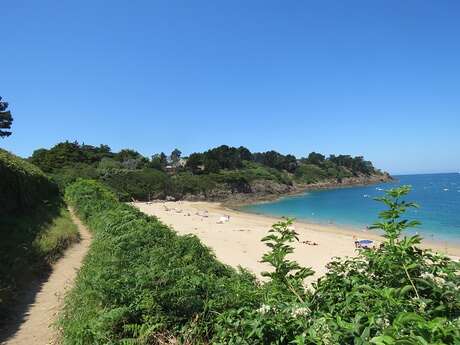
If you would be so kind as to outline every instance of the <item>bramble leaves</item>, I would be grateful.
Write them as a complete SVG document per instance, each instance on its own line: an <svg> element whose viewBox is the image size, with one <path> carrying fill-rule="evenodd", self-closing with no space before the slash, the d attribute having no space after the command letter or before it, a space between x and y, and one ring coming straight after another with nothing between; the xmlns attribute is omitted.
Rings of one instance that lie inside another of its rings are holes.
<svg viewBox="0 0 460 345"><path fill-rule="evenodd" d="M388 239L390 244L393 244L395 240L399 237L404 230L413 227L420 225L420 222L414 220L410 221L405 219L403 220L399 220L401 216L410 208L416 208L420 207L416 203L400 200L400 198L407 195L410 191L411 187L407 185L385 191L386 196L375 198L375 200L382 202L389 208L379 213L379 217L383 220L375 223L369 228L374 229L380 229L384 231L384 236Z"/></svg>
<svg viewBox="0 0 460 345"><path fill-rule="evenodd" d="M303 296L303 280L314 273L310 268L302 267L295 261L287 259L287 255L293 253L294 248L289 244L298 240L298 233L293 229L293 219L286 219L285 221L281 221L273 225L269 231L269 235L261 239L271 250L263 255L262 262L268 263L274 268L274 272L262 272L262 276L269 277L273 283L285 285L286 288L291 290L301 301L303 301L299 294Z"/></svg>

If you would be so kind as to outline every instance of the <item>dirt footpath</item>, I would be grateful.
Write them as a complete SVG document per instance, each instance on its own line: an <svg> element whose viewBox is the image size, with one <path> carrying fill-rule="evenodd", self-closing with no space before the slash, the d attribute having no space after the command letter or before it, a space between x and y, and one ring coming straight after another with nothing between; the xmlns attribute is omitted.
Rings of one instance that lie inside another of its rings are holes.
<svg viewBox="0 0 460 345"><path fill-rule="evenodd" d="M20 324L16 325L17 331L10 330L11 336L0 344L5 345L44 345L56 343L56 331L52 326L62 306L63 298L68 290L72 288L74 280L91 243L91 236L87 229L71 211L72 218L79 230L81 241L73 245L65 252L63 257L54 264L52 271L47 280L40 285L38 291L24 310L23 315L18 315Z"/></svg>

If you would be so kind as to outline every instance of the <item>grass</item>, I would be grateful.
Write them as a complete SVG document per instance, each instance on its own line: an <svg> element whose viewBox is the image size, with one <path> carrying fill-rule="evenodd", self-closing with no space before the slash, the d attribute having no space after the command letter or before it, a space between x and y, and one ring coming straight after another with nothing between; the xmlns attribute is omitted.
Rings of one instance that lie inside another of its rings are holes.
<svg viewBox="0 0 460 345"><path fill-rule="evenodd" d="M50 270L50 265L58 259L70 244L79 240L79 235L77 227L71 220L70 215L61 199L57 197L55 199L43 202L26 213L17 213L0 217L0 234L2 239L0 243L0 316L7 312L8 307L12 305L19 291L27 286L32 279Z"/></svg>
<svg viewBox="0 0 460 345"><path fill-rule="evenodd" d="M36 239L33 244L40 256L44 258L46 262L51 263L55 262L72 243L79 241L79 235L78 228L72 220L69 212L65 207L61 207L56 218L53 219L51 223L46 226Z"/></svg>

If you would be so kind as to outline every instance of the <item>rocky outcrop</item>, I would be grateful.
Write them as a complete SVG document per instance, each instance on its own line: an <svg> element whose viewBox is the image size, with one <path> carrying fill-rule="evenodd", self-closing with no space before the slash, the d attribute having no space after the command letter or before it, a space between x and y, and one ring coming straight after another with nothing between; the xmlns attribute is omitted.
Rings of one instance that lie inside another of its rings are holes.
<svg viewBox="0 0 460 345"><path fill-rule="evenodd" d="M392 181L392 177L385 172L384 174L366 175L362 175L346 178L340 180L336 179L325 180L317 183L307 184L295 184L289 185L270 180L256 180L246 184L237 186L233 185L223 184L212 190L205 193L195 194L189 194L184 196L184 200L195 201L221 201L227 204L239 204L250 203L256 201L273 200L286 195L291 195L301 193L308 190L336 188L351 186L356 186L373 184Z"/></svg>
<svg viewBox="0 0 460 345"><path fill-rule="evenodd" d="M292 185L283 184L270 180L256 180L249 183L237 186L226 184L222 184L212 190L205 193L195 194L188 194L184 196L184 200L195 201L235 201L240 202L243 200L254 200L283 195L291 193L295 191L296 187Z"/></svg>
<svg viewBox="0 0 460 345"><path fill-rule="evenodd" d="M268 180L256 180L251 183L251 193L257 195L284 194L289 193L295 191L296 187L292 185L282 184L274 181Z"/></svg>
<svg viewBox="0 0 460 345"><path fill-rule="evenodd" d="M296 189L302 191L306 190L321 189L335 188L351 186L360 186L388 182L392 181L394 179L387 173L381 173L383 174L365 175L364 174L360 175L341 179L333 179L322 181L317 183L309 184L296 184Z"/></svg>

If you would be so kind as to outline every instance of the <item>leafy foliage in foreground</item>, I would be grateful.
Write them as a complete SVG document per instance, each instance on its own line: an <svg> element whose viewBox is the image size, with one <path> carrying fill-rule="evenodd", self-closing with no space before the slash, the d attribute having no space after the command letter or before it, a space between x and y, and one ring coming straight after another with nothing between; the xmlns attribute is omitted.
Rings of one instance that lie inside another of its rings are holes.
<svg viewBox="0 0 460 345"><path fill-rule="evenodd" d="M62 320L64 344L161 344L171 337L183 344L215 343L220 344L421 344L460 344L460 325L459 264L447 258L417 247L421 240L418 236L402 237L404 229L416 225L401 218L407 208L417 206L400 199L410 191L408 187L390 190L381 200L390 208L380 214L381 221L374 226L384 231L387 238L379 248L360 251L356 257L333 260L329 265L329 272L313 284L313 290L307 289L302 281L313 272L288 259L297 236L289 220L277 223L263 240L269 248L262 261L272 264L272 270L263 274L271 280L260 284L248 272L238 272L219 263L210 251L194 236L179 236L156 219L145 215L130 206L119 203L111 192L95 182L80 181L67 189L66 197L95 234L95 241L79 275L75 289L68 298Z"/></svg>
<svg viewBox="0 0 460 345"><path fill-rule="evenodd" d="M313 284L313 291L293 292L293 303L284 297L268 301L258 310L247 308L228 312L219 319L225 326L217 328L219 343L248 344L376 344L380 345L401 344L460 344L460 264L445 257L417 247L421 240L419 236L401 237L404 230L416 224L401 218L406 210L417 205L400 200L409 192L409 186L388 190L386 197L378 199L389 207L380 214L381 220L374 227L383 230L387 239L378 249L361 250L357 257L338 259L330 263L328 273ZM299 271L299 267L291 262L283 265ZM287 222L278 232L282 234L289 230ZM284 253L288 253L293 249L285 241ZM285 271L285 280L293 273ZM270 284L281 279L276 275Z"/></svg>
<svg viewBox="0 0 460 345"><path fill-rule="evenodd" d="M300 295L304 294L303 283L305 278L315 273L309 268L302 267L296 262L288 259L286 256L294 252L293 247L289 244L295 240L299 241L298 235L292 227L292 220L288 220L274 224L268 235L262 239L271 250L262 256L262 262L269 263L275 270L271 272L262 272L262 276L269 277L273 286L277 286L283 289L287 288L297 296L302 303L304 301Z"/></svg>
<svg viewBox="0 0 460 345"><path fill-rule="evenodd" d="M402 218L405 211L418 205L401 200L410 190L408 185L387 191L386 196L380 199L389 209L380 213L381 221L373 225L384 232L386 240L377 250L362 251L357 258L333 261L329 267L329 273L316 284L311 308L325 319L332 337L340 336L341 341L350 342L354 339L359 339L363 343L369 341L374 344L460 344L460 268L459 263L427 250L423 250L417 247L421 240L420 236L402 237L404 230L419 223L408 221Z"/></svg>

